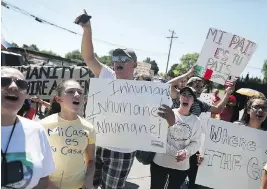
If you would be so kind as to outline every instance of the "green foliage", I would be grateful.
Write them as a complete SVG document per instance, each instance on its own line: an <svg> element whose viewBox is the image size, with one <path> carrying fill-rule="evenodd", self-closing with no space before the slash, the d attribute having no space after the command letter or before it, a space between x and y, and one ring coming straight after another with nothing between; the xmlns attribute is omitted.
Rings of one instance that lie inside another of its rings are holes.
<svg viewBox="0 0 267 189"><path fill-rule="evenodd" d="M98 58L99 61L104 64L108 66L113 66L113 64L112 57L110 56L102 56Z"/></svg>
<svg viewBox="0 0 267 189"><path fill-rule="evenodd" d="M52 55L55 56L60 56L58 55L52 51L50 50L42 50L39 52L46 54Z"/></svg>
<svg viewBox="0 0 267 189"><path fill-rule="evenodd" d="M148 56L144 61L144 62L152 64L151 65L151 70L154 70L154 74L157 75L159 70L159 68L155 60L151 60Z"/></svg>
<svg viewBox="0 0 267 189"><path fill-rule="evenodd" d="M16 43L12 43L12 46L15 47L19 47Z"/></svg>
<svg viewBox="0 0 267 189"><path fill-rule="evenodd" d="M65 58L70 59L79 60L83 61L82 55L80 51L78 50L74 50L70 52L65 55Z"/></svg>
<svg viewBox="0 0 267 189"><path fill-rule="evenodd" d="M190 70L191 67L196 63L199 56L199 53L189 53L184 55L183 55L180 60L180 63L178 64L174 64L170 69L168 73L168 76L172 77L172 78L183 74Z"/></svg>
<svg viewBox="0 0 267 189"><path fill-rule="evenodd" d="M262 69L263 70L261 70L264 76L263 83L267 83L267 58L265 61L264 59L264 63Z"/></svg>

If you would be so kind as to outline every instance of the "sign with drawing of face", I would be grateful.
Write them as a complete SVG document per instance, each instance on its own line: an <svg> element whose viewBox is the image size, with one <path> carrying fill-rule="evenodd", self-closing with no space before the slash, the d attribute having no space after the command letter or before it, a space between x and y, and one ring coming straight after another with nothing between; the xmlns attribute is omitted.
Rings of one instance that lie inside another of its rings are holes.
<svg viewBox="0 0 267 189"><path fill-rule="evenodd" d="M227 80L233 81L239 77L242 72L245 68L251 58L257 47L256 43L252 41L237 35L232 34L215 28L210 28L206 37L206 39L203 47L197 62L196 70L197 70L199 76L217 83L224 85Z"/></svg>

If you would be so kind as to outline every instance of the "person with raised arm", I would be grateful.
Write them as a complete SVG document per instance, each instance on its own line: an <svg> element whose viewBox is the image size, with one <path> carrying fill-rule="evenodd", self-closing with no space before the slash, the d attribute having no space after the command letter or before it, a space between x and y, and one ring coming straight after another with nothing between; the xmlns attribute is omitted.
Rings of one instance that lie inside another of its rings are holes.
<svg viewBox="0 0 267 189"><path fill-rule="evenodd" d="M134 51L127 49L116 49L112 51L112 58L113 62L114 70L98 61L94 55L94 49L92 41L92 30L90 20L85 23L79 22L81 16L77 17L75 23L78 23L82 26L83 30L82 44L81 47L82 56L87 65L94 75L99 78L114 79L121 79L134 80L134 70L137 65L137 57ZM96 153L96 167L94 179L94 187L102 186L103 189L123 189L125 185L125 182L132 166L136 154L135 150L130 149L126 149L104 146L97 146ZM87 15L86 11L84 9L84 14Z"/></svg>
<svg viewBox="0 0 267 189"><path fill-rule="evenodd" d="M199 98L204 88L204 83L201 77L193 77L195 73L195 67L194 65L187 73L172 79L172 80L168 81L169 84L171 84L171 95L173 102L173 108L179 108L180 106L179 95L179 91L175 90L175 86L179 85L180 82L185 79L188 79L187 84L187 86L193 87L196 92L196 97ZM228 101L231 94L232 94L235 87L235 82L234 84L230 86L225 90L225 94L221 101L218 104L214 105L208 104L198 99L195 100L190 109L190 112L195 115L199 117L201 113L207 112L216 113L221 113L225 107ZM189 182L189 189L194 189L198 187L195 183L198 167L198 157L199 152L197 152L197 153L191 156L190 159L190 168L187 173L188 174ZM203 131L205 130L203 127Z"/></svg>

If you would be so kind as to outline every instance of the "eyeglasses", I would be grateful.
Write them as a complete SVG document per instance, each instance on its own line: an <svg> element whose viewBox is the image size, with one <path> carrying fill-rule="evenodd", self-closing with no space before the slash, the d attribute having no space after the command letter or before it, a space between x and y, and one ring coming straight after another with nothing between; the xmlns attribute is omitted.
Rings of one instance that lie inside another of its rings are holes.
<svg viewBox="0 0 267 189"><path fill-rule="evenodd" d="M7 77L1 77L1 87L6 87L10 86L13 81L16 83L17 87L21 89L22 90L27 90L28 88L28 82L24 80L20 79L13 78Z"/></svg>
<svg viewBox="0 0 267 189"><path fill-rule="evenodd" d="M252 110L253 109L257 111L259 111L260 109L264 112L267 112L267 106L265 105L254 105L256 106L252 106Z"/></svg>
<svg viewBox="0 0 267 189"><path fill-rule="evenodd" d="M114 63L124 63L132 60L132 59L126 56L113 56L112 59Z"/></svg>
<svg viewBox="0 0 267 189"><path fill-rule="evenodd" d="M65 94L69 95L73 95L77 92L79 95L83 95L83 91L82 91L79 89L68 89L70 90L66 90L65 93Z"/></svg>

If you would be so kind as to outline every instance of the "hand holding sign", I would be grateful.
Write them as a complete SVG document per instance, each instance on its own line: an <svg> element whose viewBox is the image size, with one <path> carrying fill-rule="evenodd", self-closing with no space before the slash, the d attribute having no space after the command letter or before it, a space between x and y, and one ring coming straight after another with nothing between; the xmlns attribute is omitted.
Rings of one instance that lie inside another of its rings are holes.
<svg viewBox="0 0 267 189"><path fill-rule="evenodd" d="M174 113L170 107L166 105L163 105L157 109L159 110L158 114L159 116L165 119L166 119L167 123L168 121L169 126L171 126L175 124L175 117Z"/></svg>

